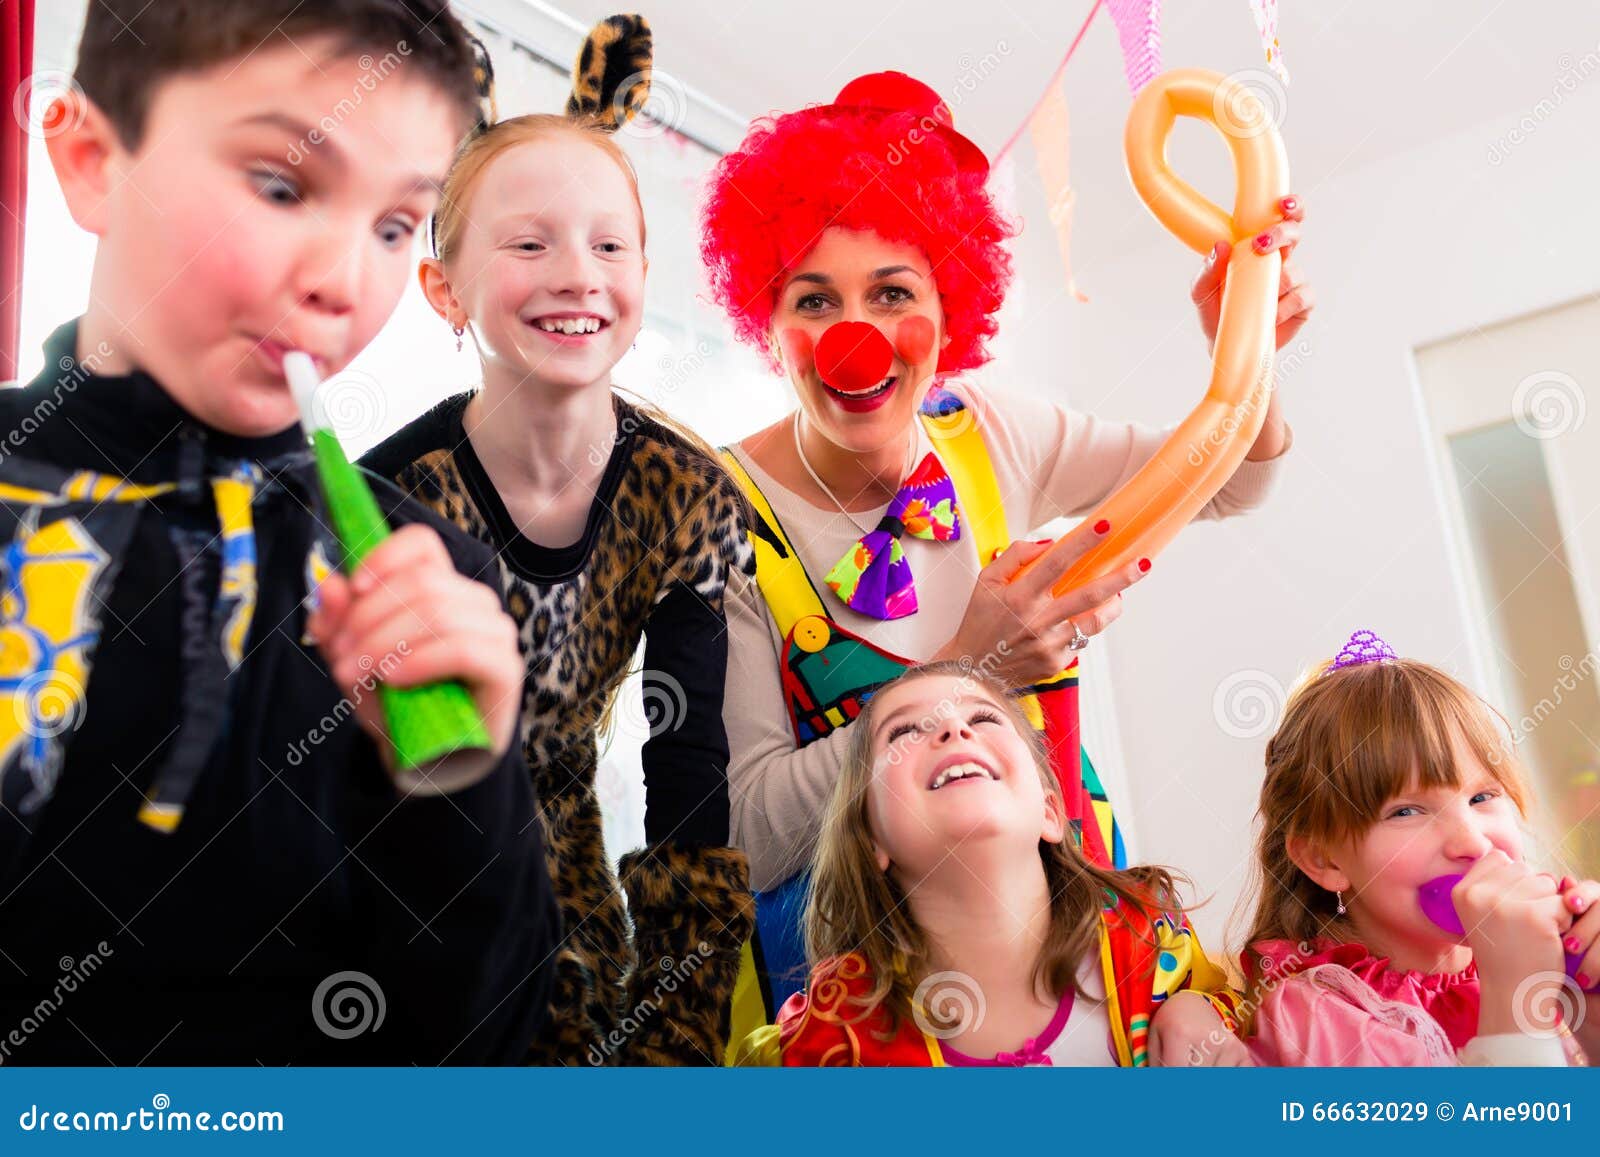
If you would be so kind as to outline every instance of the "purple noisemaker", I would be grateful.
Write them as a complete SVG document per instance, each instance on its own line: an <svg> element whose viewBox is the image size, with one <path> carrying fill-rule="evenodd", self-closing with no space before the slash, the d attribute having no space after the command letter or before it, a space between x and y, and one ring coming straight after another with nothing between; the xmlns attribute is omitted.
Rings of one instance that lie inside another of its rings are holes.
<svg viewBox="0 0 1600 1157"><path fill-rule="evenodd" d="M1452 890L1464 877L1460 874L1447 874L1430 880L1419 888L1419 903L1424 914L1441 929L1454 935L1465 935L1465 929L1452 901ZM1565 953L1566 975L1575 978L1583 957ZM1588 992L1600 992L1599 981Z"/></svg>

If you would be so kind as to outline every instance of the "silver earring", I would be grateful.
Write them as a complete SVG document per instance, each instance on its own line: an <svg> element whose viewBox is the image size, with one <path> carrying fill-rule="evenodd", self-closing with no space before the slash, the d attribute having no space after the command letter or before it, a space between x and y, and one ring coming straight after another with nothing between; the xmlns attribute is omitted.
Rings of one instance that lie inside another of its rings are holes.
<svg viewBox="0 0 1600 1157"><path fill-rule="evenodd" d="M1336 914L1341 915L1346 914L1347 910L1346 906L1343 900L1342 891L1336 892L1337 902Z"/></svg>
<svg viewBox="0 0 1600 1157"><path fill-rule="evenodd" d="M456 348L457 352L463 351L463 341L464 327L455 327L453 331L456 337Z"/></svg>

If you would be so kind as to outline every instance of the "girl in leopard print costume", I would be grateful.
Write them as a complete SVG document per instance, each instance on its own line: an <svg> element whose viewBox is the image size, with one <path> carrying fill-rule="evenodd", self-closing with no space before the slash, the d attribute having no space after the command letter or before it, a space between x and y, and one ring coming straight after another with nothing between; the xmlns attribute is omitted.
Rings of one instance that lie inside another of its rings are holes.
<svg viewBox="0 0 1600 1157"><path fill-rule="evenodd" d="M524 116L493 124L464 145L448 178L435 226L436 253L420 270L426 296L459 336L469 329L482 361L483 388L447 400L371 451L364 462L496 549L499 574L527 662L523 740L565 928L548 1020L529 1056L537 1064L721 1064L739 958L754 919L745 856L729 846L728 745L721 718L727 651L723 598L732 571L754 572L738 491L716 462L691 442L612 393L609 376L640 327L645 274L644 225L635 176L609 132L645 101L650 59L649 30L638 17L614 17L595 28L578 63L568 116ZM606 856L595 784L600 721L643 636L646 676L666 705L643 748L647 846L624 856L615 875Z"/></svg>

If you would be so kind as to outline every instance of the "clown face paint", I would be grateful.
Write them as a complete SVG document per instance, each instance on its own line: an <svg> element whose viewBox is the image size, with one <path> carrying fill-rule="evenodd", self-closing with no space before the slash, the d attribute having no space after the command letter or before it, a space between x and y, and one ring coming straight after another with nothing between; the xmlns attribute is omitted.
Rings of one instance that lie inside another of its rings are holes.
<svg viewBox="0 0 1600 1157"><path fill-rule="evenodd" d="M815 359L814 342L809 332L800 328L788 328L781 331L779 335L780 346L785 365L790 367L790 373L806 376L815 373Z"/></svg>
<svg viewBox="0 0 1600 1157"><path fill-rule="evenodd" d="M894 332L894 349L904 363L911 365L919 365L927 361L933 353L936 337L934 324L927 318L920 315L903 319L896 324Z"/></svg>
<svg viewBox="0 0 1600 1157"><path fill-rule="evenodd" d="M889 242L871 232L833 228L826 230L780 290L773 314L773 330L785 368L809 423L838 447L857 453L873 453L891 447L903 454L915 413L933 377L942 340L943 317L933 271L925 254L916 246ZM842 336L834 339L824 346L826 334L835 329ZM889 354L886 366L878 366L885 353Z"/></svg>

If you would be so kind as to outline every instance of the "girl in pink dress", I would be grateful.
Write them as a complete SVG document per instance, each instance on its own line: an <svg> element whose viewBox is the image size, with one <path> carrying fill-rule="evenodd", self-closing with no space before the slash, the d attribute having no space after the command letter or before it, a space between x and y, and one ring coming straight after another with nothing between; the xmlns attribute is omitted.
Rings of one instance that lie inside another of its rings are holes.
<svg viewBox="0 0 1600 1157"><path fill-rule="evenodd" d="M1292 696L1267 752L1257 853L1260 892L1244 957L1246 1040L1258 1064L1293 1065L1583 1064L1596 1050L1600 997L1584 993L1600 974L1600 883L1538 873L1524 862L1521 829L1528 792L1511 744L1487 705L1463 685L1432 667L1399 658L1377 635L1364 631ZM1466 935L1448 933L1423 912L1418 888L1452 873L1463 877L1450 894ZM1564 972L1564 956L1581 957L1574 980Z"/></svg>

